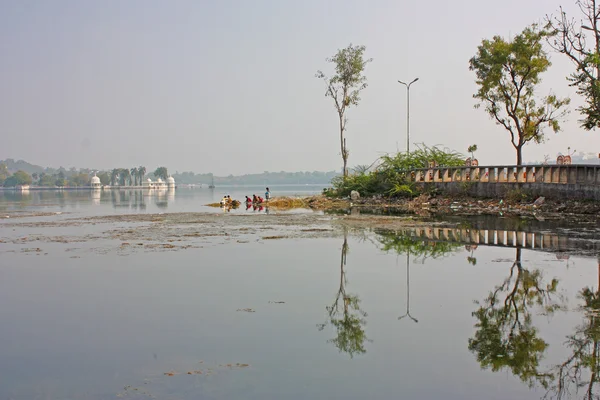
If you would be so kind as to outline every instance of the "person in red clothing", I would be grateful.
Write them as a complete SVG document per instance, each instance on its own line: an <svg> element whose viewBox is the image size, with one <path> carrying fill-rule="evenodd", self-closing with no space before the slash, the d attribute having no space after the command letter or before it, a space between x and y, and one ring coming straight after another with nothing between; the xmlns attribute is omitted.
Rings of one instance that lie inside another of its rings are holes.
<svg viewBox="0 0 600 400"><path fill-rule="evenodd" d="M250 204L252 203L252 199L251 199L247 196L245 196L246 200L245 201L248 205L248 203Z"/></svg>
<svg viewBox="0 0 600 400"><path fill-rule="evenodd" d="M263 202L263 198L259 196L258 197L258 202L261 203Z"/></svg>

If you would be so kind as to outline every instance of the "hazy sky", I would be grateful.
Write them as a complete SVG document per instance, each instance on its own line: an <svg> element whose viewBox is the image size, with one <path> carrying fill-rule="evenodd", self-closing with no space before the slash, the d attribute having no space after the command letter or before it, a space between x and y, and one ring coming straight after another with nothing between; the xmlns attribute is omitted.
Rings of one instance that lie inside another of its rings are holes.
<svg viewBox="0 0 600 400"><path fill-rule="evenodd" d="M483 38L513 35L563 5L566 11L575 12L574 0L460 0L398 1L306 0L298 1L276 0L231 1L185 0L76 0L0 1L0 158L22 159L45 166L108 168L144 165L151 169L163 164L173 171L213 172L219 175L269 171L330 170L341 168L337 118L331 99L324 97L324 84L313 76L317 70L331 71L324 59L350 43L368 46L366 55L375 59L366 71L369 83L358 108L349 110L347 140L350 153L349 166L370 163L383 153L406 149L406 89L396 81L420 78L411 88L411 143L442 144L464 152L473 142L479 145L478 157L482 165L516 162L508 133L493 123L482 110L473 109L474 74L468 70L468 61ZM581 102L564 78L573 68L562 55L552 54L553 65L544 78L543 95L551 88L560 96L572 96L571 113L560 134L549 133L546 144L525 146L524 161L541 160L546 153L554 157L569 146L578 150L600 152L600 132L587 132L578 127L576 107Z"/></svg>

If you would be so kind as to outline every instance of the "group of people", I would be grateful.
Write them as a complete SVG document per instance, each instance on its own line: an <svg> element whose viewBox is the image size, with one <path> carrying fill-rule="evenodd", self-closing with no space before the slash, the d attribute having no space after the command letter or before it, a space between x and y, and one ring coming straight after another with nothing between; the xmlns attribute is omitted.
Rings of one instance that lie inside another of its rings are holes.
<svg viewBox="0 0 600 400"><path fill-rule="evenodd" d="M220 202L220 205L224 207L227 206L239 206L239 201L231 199L230 195L224 195Z"/></svg>
<svg viewBox="0 0 600 400"><path fill-rule="evenodd" d="M249 196L245 196L246 200L245 201L247 205L250 204L260 204L270 199L270 191L268 187L266 189L265 196L264 198L255 194L253 194L251 199Z"/></svg>
<svg viewBox="0 0 600 400"><path fill-rule="evenodd" d="M260 196L253 194L251 199L249 196L245 196L246 200L245 201L248 210L253 204L256 205L262 204L263 202L268 201L271 197L270 190L267 186L264 198ZM224 195L219 204L223 207L236 207L240 205L239 201L231 199L230 195Z"/></svg>

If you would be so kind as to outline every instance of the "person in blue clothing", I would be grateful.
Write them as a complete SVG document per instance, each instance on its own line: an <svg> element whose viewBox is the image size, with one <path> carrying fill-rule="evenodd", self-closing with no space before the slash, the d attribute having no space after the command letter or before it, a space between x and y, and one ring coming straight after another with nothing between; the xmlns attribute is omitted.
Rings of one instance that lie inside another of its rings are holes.
<svg viewBox="0 0 600 400"><path fill-rule="evenodd" d="M267 200L267 202L270 198L270 191L268 187L266 189L265 196L265 200Z"/></svg>

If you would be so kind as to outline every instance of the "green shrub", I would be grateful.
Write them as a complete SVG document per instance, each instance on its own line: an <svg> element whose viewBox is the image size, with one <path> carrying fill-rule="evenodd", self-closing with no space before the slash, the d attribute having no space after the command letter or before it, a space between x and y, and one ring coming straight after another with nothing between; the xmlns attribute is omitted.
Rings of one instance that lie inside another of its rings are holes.
<svg viewBox="0 0 600 400"><path fill-rule="evenodd" d="M411 182L409 174L415 169L428 168L430 162L434 161L439 167L460 166L464 165L464 156L459 153L445 149L441 149L435 146L431 147L422 144L415 150L409 153L404 152L393 155L385 155L380 158L381 163L373 172L368 172L368 166L359 166L353 170L353 173L346 177L340 176L336 177L332 180L333 190L325 194L327 195L344 197L354 190L358 191L362 196L369 196L379 194L394 197L410 197L418 195L422 189L418 189L415 182Z"/></svg>

